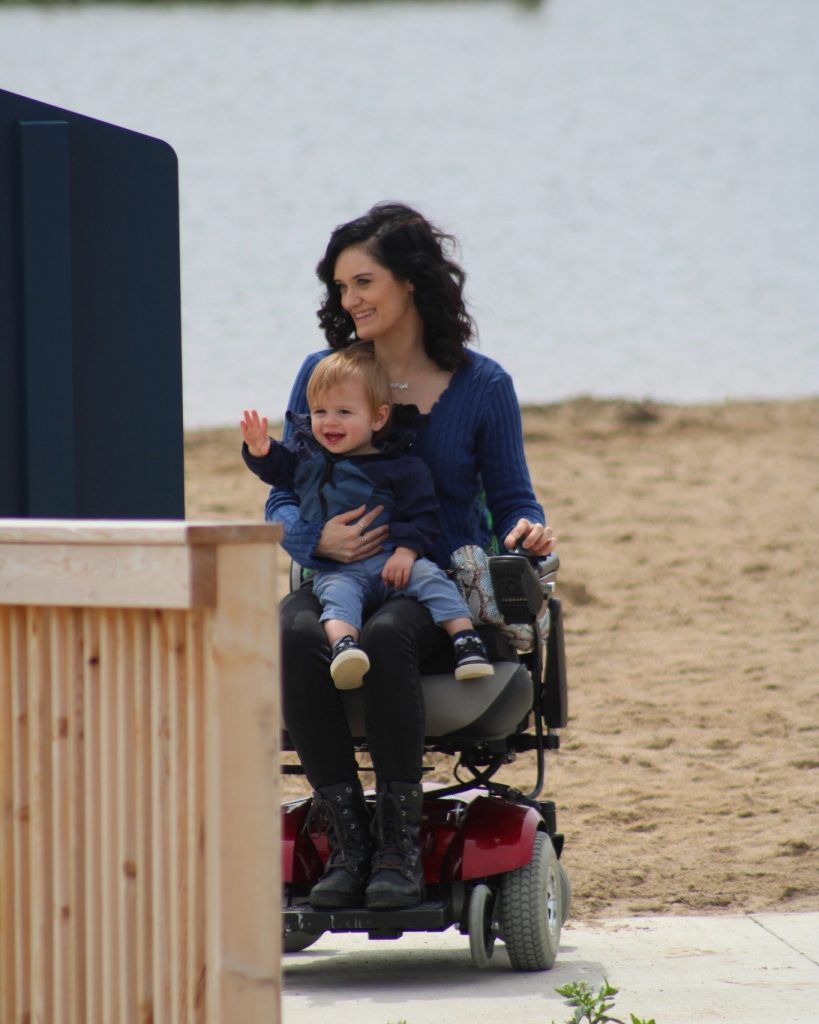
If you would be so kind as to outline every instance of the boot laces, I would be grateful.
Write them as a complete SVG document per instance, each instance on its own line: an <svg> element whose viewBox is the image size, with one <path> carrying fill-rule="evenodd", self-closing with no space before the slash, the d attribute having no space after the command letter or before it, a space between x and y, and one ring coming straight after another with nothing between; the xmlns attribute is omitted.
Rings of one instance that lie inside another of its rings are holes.
<svg viewBox="0 0 819 1024"><path fill-rule="evenodd" d="M326 833L328 837L331 852L327 863L327 867L342 865L347 862L348 854L360 854L363 843L363 837L350 808L341 809L333 800L321 796L317 799L315 795L304 824L304 831L314 839ZM345 809L348 815L345 819Z"/></svg>
<svg viewBox="0 0 819 1024"><path fill-rule="evenodd" d="M405 812L399 799L393 793L385 792L377 802L371 828L373 835L377 842L376 850L373 856L373 870L388 868L399 870L406 869L406 859L415 857L418 851L412 841L404 824Z"/></svg>

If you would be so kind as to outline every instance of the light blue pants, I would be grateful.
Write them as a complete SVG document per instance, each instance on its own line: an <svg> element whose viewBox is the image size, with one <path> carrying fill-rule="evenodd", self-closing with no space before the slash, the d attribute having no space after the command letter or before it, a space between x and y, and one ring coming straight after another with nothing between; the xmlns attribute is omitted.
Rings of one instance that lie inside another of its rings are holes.
<svg viewBox="0 0 819 1024"><path fill-rule="evenodd" d="M420 558L415 561L409 582L406 587L398 590L385 584L381 577L381 573L390 553L386 551L350 564L341 564L331 571L317 571L313 577L313 591L322 605L321 621L335 619L347 622L360 629L364 610L376 607L392 597L408 595L427 607L436 623L457 618L471 619L470 613L455 584L440 567L426 559Z"/></svg>

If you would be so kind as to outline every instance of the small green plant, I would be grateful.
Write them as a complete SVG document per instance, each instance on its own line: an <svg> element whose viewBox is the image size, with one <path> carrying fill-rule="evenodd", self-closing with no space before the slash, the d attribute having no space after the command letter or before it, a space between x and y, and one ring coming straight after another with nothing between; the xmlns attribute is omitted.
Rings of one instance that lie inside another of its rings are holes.
<svg viewBox="0 0 819 1024"><path fill-rule="evenodd" d="M555 990L575 1009L574 1014L567 1020L566 1024L602 1024L628 1024L620 1018L608 1015L614 1007L613 997L618 994L618 990L605 981L596 994L586 982L571 982ZM653 1019L644 1019L631 1014L629 1024L657 1024Z"/></svg>

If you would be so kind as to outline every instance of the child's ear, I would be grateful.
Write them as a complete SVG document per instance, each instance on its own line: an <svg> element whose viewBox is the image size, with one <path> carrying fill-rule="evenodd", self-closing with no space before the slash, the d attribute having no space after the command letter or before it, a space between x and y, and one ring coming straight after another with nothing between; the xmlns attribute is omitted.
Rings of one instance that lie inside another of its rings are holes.
<svg viewBox="0 0 819 1024"><path fill-rule="evenodd" d="M385 403L380 406L375 416L374 416L372 424L373 432L376 433L382 429L388 422L390 414L390 406Z"/></svg>

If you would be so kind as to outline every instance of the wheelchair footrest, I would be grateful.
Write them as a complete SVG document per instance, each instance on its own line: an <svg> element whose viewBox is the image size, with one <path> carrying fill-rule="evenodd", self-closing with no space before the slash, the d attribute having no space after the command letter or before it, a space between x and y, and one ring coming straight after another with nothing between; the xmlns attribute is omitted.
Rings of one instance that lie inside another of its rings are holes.
<svg viewBox="0 0 819 1024"><path fill-rule="evenodd" d="M286 931L299 931L313 935L320 935L327 931L336 932L367 932L371 939L399 938L405 931L443 931L455 923L446 904L436 901L427 901L413 908L375 911L362 908L327 910L316 910L305 904L288 904L283 909L283 923Z"/></svg>

